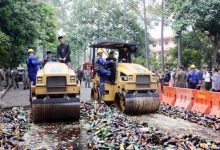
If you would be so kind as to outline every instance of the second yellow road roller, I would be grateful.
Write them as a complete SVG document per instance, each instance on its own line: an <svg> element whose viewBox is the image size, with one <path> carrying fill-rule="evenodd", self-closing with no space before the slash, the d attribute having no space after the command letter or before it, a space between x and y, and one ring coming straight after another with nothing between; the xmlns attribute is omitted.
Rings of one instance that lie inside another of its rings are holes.
<svg viewBox="0 0 220 150"><path fill-rule="evenodd" d="M128 56L136 52L137 48L137 44L129 43L103 41L105 42L100 42L89 46L93 48L93 64L95 67L96 59L96 52L98 48L105 48L106 52L110 50L113 51L117 51L118 57L119 62L115 62L115 71L111 73L114 77L114 82L106 80L104 84L105 88L104 96L100 94L100 78L96 72L93 82L93 87L91 90L91 99L96 100L102 100L106 103L114 103L116 107L122 111L127 114L139 114L152 113L158 110L160 105L160 101L159 96L157 92L157 80L156 75L143 66L141 65L132 63L130 57L126 63L120 60L123 57L119 56L125 51Z"/></svg>
<svg viewBox="0 0 220 150"><path fill-rule="evenodd" d="M79 120L80 114L80 97L79 99L80 91L80 87L77 83L76 75L74 70L68 68L66 64L58 62L49 62L45 64L44 68L37 72L36 85L31 87L31 91L30 98L32 105L31 104L32 114L32 119L34 123L47 122L53 122L68 121Z"/></svg>

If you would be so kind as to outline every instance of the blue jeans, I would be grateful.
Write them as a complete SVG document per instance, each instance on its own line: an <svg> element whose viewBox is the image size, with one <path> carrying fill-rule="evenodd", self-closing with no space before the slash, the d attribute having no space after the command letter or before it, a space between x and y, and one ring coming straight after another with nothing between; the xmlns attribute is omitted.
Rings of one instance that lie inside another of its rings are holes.
<svg viewBox="0 0 220 150"><path fill-rule="evenodd" d="M100 93L103 94L105 93L105 88L104 84L107 79L108 81L109 76L111 76L111 72L107 70L103 69L100 69L98 73L100 77Z"/></svg>
<svg viewBox="0 0 220 150"><path fill-rule="evenodd" d="M30 74L32 75L28 75L28 76L30 80L33 84L34 85L36 85L36 75L34 74Z"/></svg>

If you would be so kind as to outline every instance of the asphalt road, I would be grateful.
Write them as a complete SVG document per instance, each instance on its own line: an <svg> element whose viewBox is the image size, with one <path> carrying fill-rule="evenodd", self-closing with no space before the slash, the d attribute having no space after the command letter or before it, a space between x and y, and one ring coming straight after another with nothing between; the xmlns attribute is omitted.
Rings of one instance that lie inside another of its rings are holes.
<svg viewBox="0 0 220 150"><path fill-rule="evenodd" d="M139 121L143 121L143 120L147 121L150 125L159 128L165 132L182 133L192 133L193 135L197 135L209 140L213 140L220 141L220 131L215 131L210 128L207 128L187 121L182 119L176 119L172 118L159 114L152 114L148 115L132 116L133 119ZM50 135L51 136L45 135L43 136L44 141L43 143L39 141L41 141L41 134L43 133L50 128L54 130L53 128L57 128L58 125L61 130L64 126L65 128L69 128L72 126L77 129L78 127L81 131L80 134L76 140L80 138L80 139L84 141L84 145L83 149L86 149L85 140L87 136L86 135L83 130L80 129L82 125L79 124L81 123L67 124L59 123L55 125L45 124L47 125L32 125L30 132L27 133L27 139L32 139L34 140L30 141L28 141L37 147L39 147L37 145L45 144L49 146L50 147L49 145L53 145L54 140L53 140L52 136L54 133L48 131ZM19 89L15 89L11 88L5 96L0 100L0 104L3 104L8 107L13 106L24 106L29 105L28 96L29 98L29 91L27 90L23 90L23 86L21 84ZM81 86L81 101L89 101L90 99L90 88L85 88L84 81ZM35 143L35 140L30 136L36 136L34 135L39 135L39 139L38 143ZM57 143L58 144L61 142Z"/></svg>

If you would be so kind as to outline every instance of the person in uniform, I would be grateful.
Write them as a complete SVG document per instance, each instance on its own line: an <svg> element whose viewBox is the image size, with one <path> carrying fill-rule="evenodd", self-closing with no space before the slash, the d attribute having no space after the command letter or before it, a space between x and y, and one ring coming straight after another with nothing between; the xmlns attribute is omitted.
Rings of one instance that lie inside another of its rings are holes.
<svg viewBox="0 0 220 150"><path fill-rule="evenodd" d="M71 52L69 44L65 44L64 39L64 37L63 36L59 36L58 39L60 43L59 47L58 45L57 48L57 53L59 61L65 63L69 68L73 67L71 65L71 61L70 56Z"/></svg>
<svg viewBox="0 0 220 150"><path fill-rule="evenodd" d="M44 66L47 62L51 62L56 60L54 59L51 51L49 49L46 54L47 54L46 60L45 58L44 60L44 64L43 62Z"/></svg>
<svg viewBox="0 0 220 150"><path fill-rule="evenodd" d="M106 69L106 65L110 65L109 64L114 62L113 60L107 61L106 61L102 58L103 54L103 51L100 47L97 52L97 57L95 66L95 70L96 70L100 77L100 91L101 95L104 95L105 94L105 90L104 83L111 75L111 71L110 71Z"/></svg>
<svg viewBox="0 0 220 150"><path fill-rule="evenodd" d="M178 87L182 88L186 88L186 72L184 70L184 66L179 66L179 68L176 74L175 79L175 86Z"/></svg>
<svg viewBox="0 0 220 150"><path fill-rule="evenodd" d="M85 88L88 88L86 87L90 88L91 76L91 70L89 66L87 66L87 68L84 73L85 83Z"/></svg>
<svg viewBox="0 0 220 150"><path fill-rule="evenodd" d="M17 69L15 68L14 68L12 73L13 85L14 89L19 88L18 81L19 74Z"/></svg>
<svg viewBox="0 0 220 150"><path fill-rule="evenodd" d="M107 65L107 67L111 72L111 77L110 75L109 80L112 84L113 83L115 82L115 78L116 68L115 63L114 63L111 63ZM116 62L117 59L114 57L114 51L112 51L108 54L110 55L106 58L106 61L109 61L114 60L112 61Z"/></svg>
<svg viewBox="0 0 220 150"><path fill-rule="evenodd" d="M23 88L24 90L29 89L29 82L27 70L24 70L22 75L23 83Z"/></svg>
<svg viewBox="0 0 220 150"><path fill-rule="evenodd" d="M127 47L123 47L120 51L119 49L119 53L118 62L129 63L131 63L131 53L129 52Z"/></svg>
<svg viewBox="0 0 220 150"><path fill-rule="evenodd" d="M42 64L41 61L37 60L35 56L34 55L34 50L32 49L28 49L28 57L26 61L27 66L28 70L28 77L30 81L31 81L33 85L36 85L36 78L37 72L38 70L40 65Z"/></svg>
<svg viewBox="0 0 220 150"><path fill-rule="evenodd" d="M81 68L80 66L77 70L77 77L80 84L81 85L83 78L84 74L83 76L83 70L82 72Z"/></svg>

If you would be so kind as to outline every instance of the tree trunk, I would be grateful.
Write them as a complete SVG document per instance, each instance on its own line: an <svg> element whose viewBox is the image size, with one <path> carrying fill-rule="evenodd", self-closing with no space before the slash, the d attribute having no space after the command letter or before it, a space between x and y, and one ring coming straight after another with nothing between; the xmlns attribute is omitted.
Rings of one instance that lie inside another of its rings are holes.
<svg viewBox="0 0 220 150"><path fill-rule="evenodd" d="M212 67L214 67L214 68L218 66L217 61L217 57L218 51L220 47L220 38L217 37L219 36L215 37L214 42L214 49L212 57Z"/></svg>

